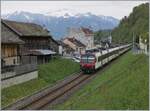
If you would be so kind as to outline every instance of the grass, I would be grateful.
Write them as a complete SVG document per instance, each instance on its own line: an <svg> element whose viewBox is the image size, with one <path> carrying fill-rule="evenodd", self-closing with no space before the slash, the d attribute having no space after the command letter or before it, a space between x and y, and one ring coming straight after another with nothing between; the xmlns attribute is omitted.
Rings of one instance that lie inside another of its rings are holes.
<svg viewBox="0 0 150 111"><path fill-rule="evenodd" d="M45 64L41 65L38 67L39 71L39 78L37 79L31 80L27 82L2 89L1 98L2 99L1 102L2 107L3 107L25 96L29 95L34 92L40 90L42 88L47 86L48 85L52 85L57 82L57 81L66 77L73 73L78 72L80 68L78 63L76 63L70 60L66 59L57 58L50 61L50 63Z"/></svg>
<svg viewBox="0 0 150 111"><path fill-rule="evenodd" d="M149 66L148 61L148 57L144 55L134 55L130 52L128 53L127 53L121 57L115 62L109 68L99 75L83 88L75 93L74 95L65 102L64 103L59 105L53 106L54 109L70 109L83 110L87 109L89 110L93 109L110 110L115 110L119 109L121 110L128 109L133 110L137 109L142 110L148 110L149 106L149 72L148 70Z"/></svg>

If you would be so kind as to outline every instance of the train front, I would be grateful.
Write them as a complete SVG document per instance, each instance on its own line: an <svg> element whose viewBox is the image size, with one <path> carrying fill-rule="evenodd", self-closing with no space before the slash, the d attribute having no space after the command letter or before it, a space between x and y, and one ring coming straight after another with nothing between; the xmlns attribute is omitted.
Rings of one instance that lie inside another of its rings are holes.
<svg viewBox="0 0 150 111"><path fill-rule="evenodd" d="M82 56L81 54L80 66L81 70L85 73L90 73L94 71L95 71L95 64L96 62L95 55L91 54L83 54Z"/></svg>

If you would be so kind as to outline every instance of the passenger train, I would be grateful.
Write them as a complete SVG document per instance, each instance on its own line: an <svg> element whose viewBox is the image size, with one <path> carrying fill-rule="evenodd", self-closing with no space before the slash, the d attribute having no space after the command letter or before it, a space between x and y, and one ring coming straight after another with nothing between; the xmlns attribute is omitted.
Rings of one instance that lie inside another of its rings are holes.
<svg viewBox="0 0 150 111"><path fill-rule="evenodd" d="M108 50L95 51L97 52L88 53L88 52L82 55L81 54L80 66L81 70L85 73L89 73L94 71L101 67L113 59L117 57L126 51L130 49L131 44L127 44L129 45L124 45L113 48L107 49Z"/></svg>

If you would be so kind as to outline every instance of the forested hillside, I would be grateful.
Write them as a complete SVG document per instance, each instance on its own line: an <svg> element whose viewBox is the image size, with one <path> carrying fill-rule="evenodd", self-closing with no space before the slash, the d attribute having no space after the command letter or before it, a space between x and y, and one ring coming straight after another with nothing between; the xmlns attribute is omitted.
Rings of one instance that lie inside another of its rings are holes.
<svg viewBox="0 0 150 111"><path fill-rule="evenodd" d="M119 26L115 28L112 32L113 43L114 42L118 43L127 42L131 42L133 37L133 33L136 39L137 42L140 36L148 39L149 25L149 3L144 3L146 4L142 4L133 8L133 10L128 17L125 16L120 22Z"/></svg>
<svg viewBox="0 0 150 111"><path fill-rule="evenodd" d="M94 33L94 42L95 44L99 44L100 40L103 38L110 36L111 32L111 30L100 30Z"/></svg>

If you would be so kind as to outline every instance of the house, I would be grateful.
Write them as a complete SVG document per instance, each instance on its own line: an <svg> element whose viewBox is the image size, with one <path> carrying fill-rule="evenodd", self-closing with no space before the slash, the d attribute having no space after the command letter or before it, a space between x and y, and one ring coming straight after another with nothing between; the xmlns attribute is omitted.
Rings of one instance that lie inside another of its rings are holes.
<svg viewBox="0 0 150 111"><path fill-rule="evenodd" d="M59 43L59 54L63 56L65 56L73 54L74 51L75 53L75 50L68 45L63 42L62 40L58 40L57 42Z"/></svg>
<svg viewBox="0 0 150 111"><path fill-rule="evenodd" d="M50 35L48 30L44 28L39 25L32 23L16 22L17 21L2 20L2 23L6 25L5 26L15 33L15 34L19 36L19 40L20 39L26 43L21 47L21 52L24 56L28 55L33 56L37 56L38 64L45 63L47 62L51 59L51 55L58 53L58 43L53 39L51 35Z"/></svg>
<svg viewBox="0 0 150 111"><path fill-rule="evenodd" d="M143 37L139 37L139 47L142 53L144 53L148 55L149 51L149 42L147 38L144 39Z"/></svg>
<svg viewBox="0 0 150 111"><path fill-rule="evenodd" d="M19 36L11 31L6 25L2 23L1 26L1 67L16 65L19 65L20 63L20 57L21 55L20 50L20 46L24 44L24 40L23 42L20 38L19 40Z"/></svg>
<svg viewBox="0 0 150 111"><path fill-rule="evenodd" d="M59 52L58 50L59 55L63 55L64 49L64 47L62 43L64 43L60 40L57 40L57 42L59 45Z"/></svg>
<svg viewBox="0 0 150 111"><path fill-rule="evenodd" d="M106 48L111 47L112 41L112 36L110 35L111 36L101 38L99 46L100 45L102 47Z"/></svg>
<svg viewBox="0 0 150 111"><path fill-rule="evenodd" d="M93 31L88 28L80 27L82 28L68 28L68 31L66 36L70 38L74 38L73 37L77 40L79 41L86 46L86 49L90 49L93 48L94 44L94 35Z"/></svg>
<svg viewBox="0 0 150 111"><path fill-rule="evenodd" d="M34 56L29 56L23 57L23 55L21 52L21 48L25 43L24 41L20 39L19 35L15 33L11 29L7 27L7 25L2 22L1 25L1 83L2 88L8 87L13 85L25 82L38 77L37 62L37 58ZM25 62L25 63L23 62L24 60Z"/></svg>
<svg viewBox="0 0 150 111"><path fill-rule="evenodd" d="M76 39L74 38L66 38L62 41L74 50L74 53L76 53L80 54L85 53L86 46Z"/></svg>

